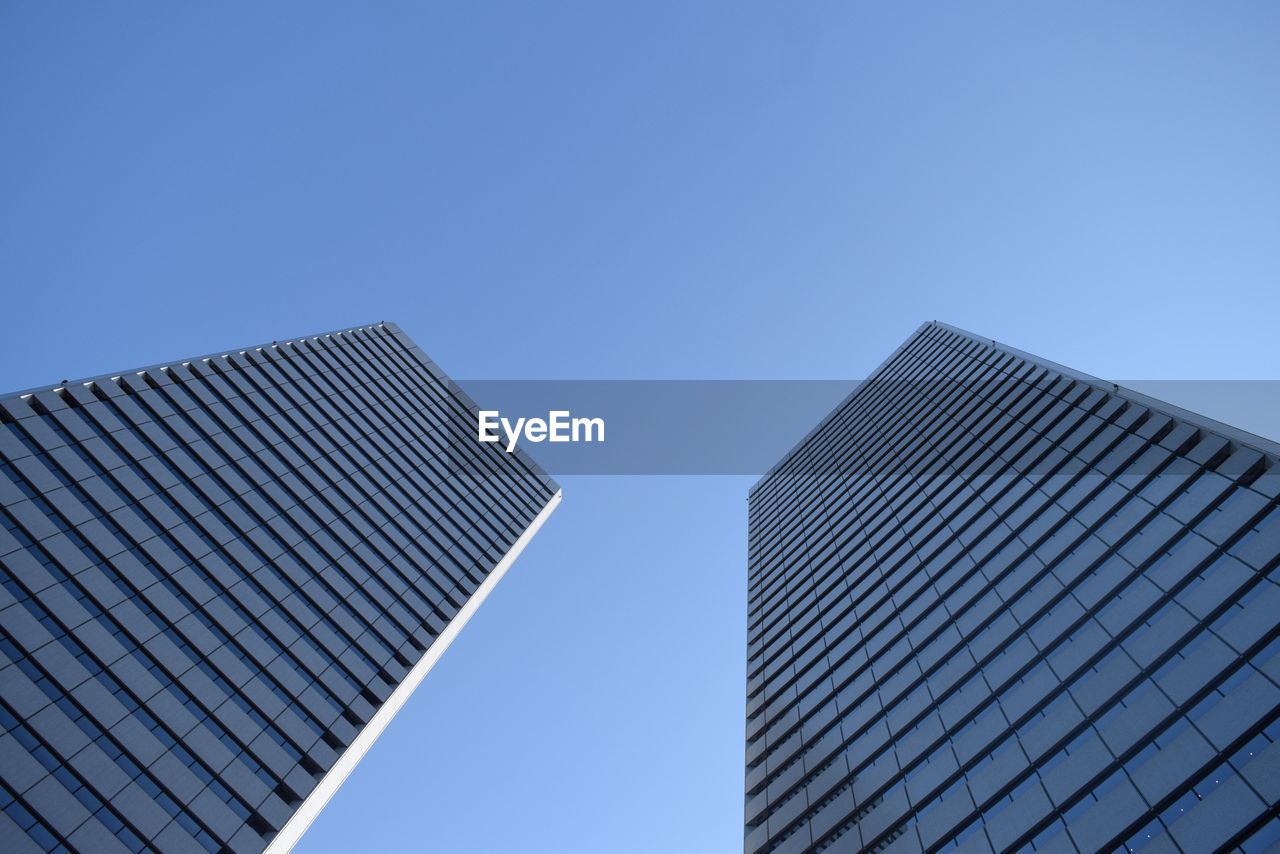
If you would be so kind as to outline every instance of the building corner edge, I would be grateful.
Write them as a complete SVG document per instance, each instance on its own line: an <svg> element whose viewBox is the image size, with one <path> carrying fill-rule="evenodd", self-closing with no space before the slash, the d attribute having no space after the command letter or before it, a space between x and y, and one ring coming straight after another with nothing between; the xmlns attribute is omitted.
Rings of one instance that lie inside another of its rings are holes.
<svg viewBox="0 0 1280 854"><path fill-rule="evenodd" d="M268 845L264 854L288 854L426 676L562 500L562 490L558 489L535 518L498 562L422 656L360 732Z"/></svg>

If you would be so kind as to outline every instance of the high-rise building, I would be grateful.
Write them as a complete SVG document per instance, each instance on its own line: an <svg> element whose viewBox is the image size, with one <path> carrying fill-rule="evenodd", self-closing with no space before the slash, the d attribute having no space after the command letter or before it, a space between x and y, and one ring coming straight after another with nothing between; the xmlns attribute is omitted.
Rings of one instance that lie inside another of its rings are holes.
<svg viewBox="0 0 1280 854"><path fill-rule="evenodd" d="M1279 840L1280 760L1280 445L936 322L921 328L750 491L745 851L753 852L997 850L1198 852L1266 849Z"/></svg>
<svg viewBox="0 0 1280 854"><path fill-rule="evenodd" d="M0 837L2 851L283 851L291 847L560 500L559 489L528 457L476 441L473 403L393 324L383 323L39 389L0 400Z"/></svg>

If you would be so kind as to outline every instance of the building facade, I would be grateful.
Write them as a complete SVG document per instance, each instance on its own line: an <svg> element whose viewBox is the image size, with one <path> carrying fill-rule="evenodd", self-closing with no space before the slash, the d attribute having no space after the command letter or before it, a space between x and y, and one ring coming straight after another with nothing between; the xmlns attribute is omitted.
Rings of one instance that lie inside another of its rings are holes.
<svg viewBox="0 0 1280 854"><path fill-rule="evenodd" d="M942 324L926 323L751 490L749 504L749 585L745 848L746 852L871 851L1261 851L1280 841L1280 594L1280 447L1260 438Z"/></svg>
<svg viewBox="0 0 1280 854"><path fill-rule="evenodd" d="M288 851L558 502L558 486L524 455L475 442L474 404L396 326L384 323L40 389L0 400L0 844L2 851Z"/></svg>

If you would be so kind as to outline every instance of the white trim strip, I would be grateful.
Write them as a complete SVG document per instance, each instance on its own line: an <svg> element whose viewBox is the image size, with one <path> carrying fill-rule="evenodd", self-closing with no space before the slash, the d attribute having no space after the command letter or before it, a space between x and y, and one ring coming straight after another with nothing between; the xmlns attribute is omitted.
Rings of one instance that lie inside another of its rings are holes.
<svg viewBox="0 0 1280 854"><path fill-rule="evenodd" d="M559 503L563 493L559 489L478 587L402 681L369 721L267 847L264 854L288 854L306 830L388 725L506 572Z"/></svg>

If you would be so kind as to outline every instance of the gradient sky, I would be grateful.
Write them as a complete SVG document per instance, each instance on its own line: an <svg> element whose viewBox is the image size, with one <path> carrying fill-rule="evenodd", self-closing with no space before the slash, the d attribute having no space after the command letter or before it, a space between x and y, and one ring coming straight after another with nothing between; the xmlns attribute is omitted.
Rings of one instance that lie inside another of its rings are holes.
<svg viewBox="0 0 1280 854"><path fill-rule="evenodd" d="M872 369L923 320L940 319L1102 377L1128 379L1280 378L1280 7L1273 3L852 4L492 3L2 4L0 17L0 388L14 389L385 319L396 321L450 374L470 378L855 378ZM751 477L565 477L562 506L309 832L298 851L587 852L733 852L741 850L746 490ZM1277 400L1218 395L1211 413L1276 436Z"/></svg>

